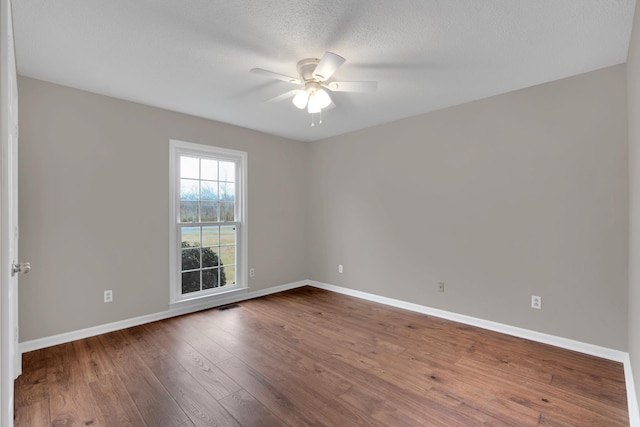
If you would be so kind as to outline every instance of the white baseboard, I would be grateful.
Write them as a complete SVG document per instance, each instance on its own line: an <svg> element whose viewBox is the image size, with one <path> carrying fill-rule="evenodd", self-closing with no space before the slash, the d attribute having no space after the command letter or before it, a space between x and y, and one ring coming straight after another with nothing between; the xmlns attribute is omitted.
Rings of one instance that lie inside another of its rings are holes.
<svg viewBox="0 0 640 427"><path fill-rule="evenodd" d="M631 362L628 353L624 362L625 380L627 392L628 409L630 422L630 427L640 427L640 409L638 405L638 396L636 392L633 374L632 373Z"/></svg>
<svg viewBox="0 0 640 427"><path fill-rule="evenodd" d="M169 310L125 320L20 343L19 345L21 353L32 351L72 341L165 319L176 316L277 293L307 285L379 303L454 321L482 328L587 354L623 363L624 367L630 423L630 427L640 427L640 412L628 353L621 351L529 330L495 322L455 313L342 287L315 281L305 280L256 291L240 290L219 298L198 300L188 303L175 304Z"/></svg>
<svg viewBox="0 0 640 427"><path fill-rule="evenodd" d="M535 341L623 363L627 393L628 409L631 427L640 427L640 414L629 355L627 352L607 348L525 329L464 315L407 302L338 286L309 280L309 284L315 287L363 299L433 316L510 335Z"/></svg>
<svg viewBox="0 0 640 427"><path fill-rule="evenodd" d="M529 330L486 320L381 296L325 283L309 280L305 280L251 292L247 289L231 292L226 296L175 304L165 311L137 317L97 326L19 343L19 350L23 353L97 335L198 311L281 292L307 285L383 304L454 321L514 336L548 344L623 363L628 360L628 353L621 351Z"/></svg>
<svg viewBox="0 0 640 427"><path fill-rule="evenodd" d="M24 353L73 341L127 328L190 313L246 300L260 297L307 285L309 281L300 281L256 291L251 291L247 289L231 292L227 295L175 304L165 311L137 317L97 326L23 342L19 344L20 353Z"/></svg>
<svg viewBox="0 0 640 427"><path fill-rule="evenodd" d="M319 282L310 281L310 284L316 287L379 303L454 321L465 324L543 343L600 357L619 362L624 362L627 353L622 351L607 348L525 329L495 322L424 306L399 300Z"/></svg>

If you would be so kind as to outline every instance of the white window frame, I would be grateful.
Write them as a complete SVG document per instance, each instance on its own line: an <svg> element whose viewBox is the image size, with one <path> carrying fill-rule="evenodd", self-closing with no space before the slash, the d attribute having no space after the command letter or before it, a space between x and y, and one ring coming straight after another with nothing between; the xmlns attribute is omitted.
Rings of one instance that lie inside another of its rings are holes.
<svg viewBox="0 0 640 427"><path fill-rule="evenodd" d="M243 291L248 288L248 271L247 264L248 254L247 193L246 185L247 181L247 152L176 140L170 140L170 228L169 232L170 258L169 268L170 272L170 304L223 295L227 295L232 292ZM182 260L181 247L181 228L185 223L180 223L180 159L182 155L213 158L224 161L233 161L236 165L236 187L235 204L236 220L232 222L220 222L220 225L229 224L236 225L236 240L237 244L236 263L236 284L182 295L181 280L181 264Z"/></svg>

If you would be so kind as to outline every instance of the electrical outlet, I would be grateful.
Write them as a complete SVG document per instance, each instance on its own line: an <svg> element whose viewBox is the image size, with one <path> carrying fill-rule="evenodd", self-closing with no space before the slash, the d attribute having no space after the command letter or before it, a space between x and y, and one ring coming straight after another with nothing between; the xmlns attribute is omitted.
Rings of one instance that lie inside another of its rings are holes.
<svg viewBox="0 0 640 427"><path fill-rule="evenodd" d="M108 290L104 291L104 301L105 303L114 301L113 300L113 291L111 290Z"/></svg>
<svg viewBox="0 0 640 427"><path fill-rule="evenodd" d="M340 264L338 267L338 271L339 273L343 273L343 265Z"/></svg>
<svg viewBox="0 0 640 427"><path fill-rule="evenodd" d="M249 277L255 277L255 269L253 268L252 267L249 271Z"/></svg>
<svg viewBox="0 0 640 427"><path fill-rule="evenodd" d="M438 285L438 292L445 292L445 282L439 282Z"/></svg>
<svg viewBox="0 0 640 427"><path fill-rule="evenodd" d="M541 309L541 297L539 296L532 296L531 299L531 307L537 309Z"/></svg>

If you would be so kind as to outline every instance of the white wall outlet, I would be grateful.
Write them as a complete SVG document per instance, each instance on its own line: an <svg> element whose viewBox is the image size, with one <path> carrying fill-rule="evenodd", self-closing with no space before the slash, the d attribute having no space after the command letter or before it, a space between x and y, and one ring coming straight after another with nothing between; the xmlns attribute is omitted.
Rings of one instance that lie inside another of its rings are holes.
<svg viewBox="0 0 640 427"><path fill-rule="evenodd" d="M531 307L537 309L541 309L541 297L539 296L532 296L531 299Z"/></svg>
<svg viewBox="0 0 640 427"><path fill-rule="evenodd" d="M439 282L438 285L438 292L445 292L445 282Z"/></svg>
<svg viewBox="0 0 640 427"><path fill-rule="evenodd" d="M255 277L255 269L253 268L252 267L249 271L249 277Z"/></svg>
<svg viewBox="0 0 640 427"><path fill-rule="evenodd" d="M338 266L338 271L339 273L343 273L343 265L341 264L339 265Z"/></svg>
<svg viewBox="0 0 640 427"><path fill-rule="evenodd" d="M105 303L114 301L113 300L113 291L111 290L108 290L104 291L104 301Z"/></svg>

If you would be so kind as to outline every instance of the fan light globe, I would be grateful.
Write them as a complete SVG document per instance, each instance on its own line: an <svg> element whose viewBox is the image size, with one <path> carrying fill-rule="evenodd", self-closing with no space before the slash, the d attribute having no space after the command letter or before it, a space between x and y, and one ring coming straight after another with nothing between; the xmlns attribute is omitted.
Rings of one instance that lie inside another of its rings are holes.
<svg viewBox="0 0 640 427"><path fill-rule="evenodd" d="M321 107L319 101L318 103L318 98L315 93L309 97L308 108L308 113L311 114L320 113L322 107Z"/></svg>
<svg viewBox="0 0 640 427"><path fill-rule="evenodd" d="M309 93L305 90L300 90L294 97L292 101L295 106L300 109L304 109L306 106L309 99Z"/></svg>
<svg viewBox="0 0 640 427"><path fill-rule="evenodd" d="M322 108L328 107L331 103L331 99L327 92L323 89L319 89L311 93L309 97L308 104L308 113L313 114L321 112Z"/></svg>
<svg viewBox="0 0 640 427"><path fill-rule="evenodd" d="M315 96L316 102L318 105L320 109L328 107L331 103L331 99L328 93L323 89L320 89L315 92Z"/></svg>

